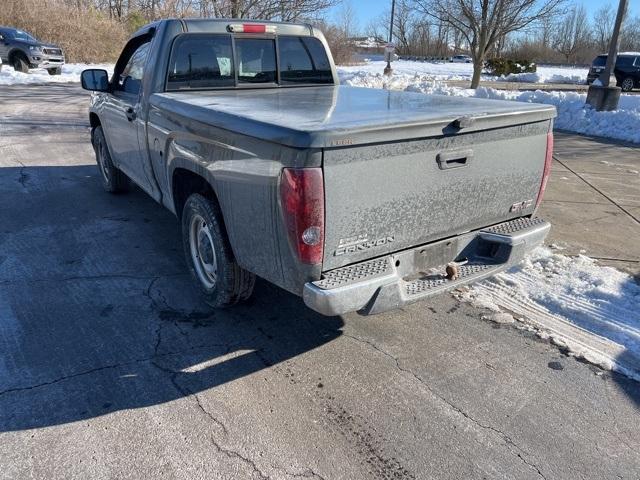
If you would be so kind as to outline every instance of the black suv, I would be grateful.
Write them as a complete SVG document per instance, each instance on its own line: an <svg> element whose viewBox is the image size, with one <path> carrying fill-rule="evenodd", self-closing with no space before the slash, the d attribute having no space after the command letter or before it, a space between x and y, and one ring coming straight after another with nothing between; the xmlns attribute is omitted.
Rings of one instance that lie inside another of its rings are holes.
<svg viewBox="0 0 640 480"><path fill-rule="evenodd" d="M628 52L618 54L614 71L614 74L617 82L617 86L621 87L623 91L627 92L635 88L640 87L640 53ZM599 77L606 65L607 55L600 55L594 59L587 77L587 83L590 84Z"/></svg>
<svg viewBox="0 0 640 480"><path fill-rule="evenodd" d="M28 33L18 29L0 26L0 56L2 63L6 63L12 65L16 71L27 73L30 68L45 68L50 75L59 75L65 60L61 48L55 45L40 42Z"/></svg>

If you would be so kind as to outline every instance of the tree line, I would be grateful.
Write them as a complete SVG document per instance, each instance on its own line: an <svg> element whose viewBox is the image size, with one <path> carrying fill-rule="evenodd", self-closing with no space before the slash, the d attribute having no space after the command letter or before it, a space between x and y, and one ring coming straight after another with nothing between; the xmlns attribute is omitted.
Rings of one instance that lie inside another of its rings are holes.
<svg viewBox="0 0 640 480"><path fill-rule="evenodd" d="M572 63L587 64L598 54L606 51L613 26L617 4L602 4L591 18L583 5L565 0L397 0L394 14L393 37L398 53L406 55L443 57L458 53L468 53L474 60L473 86L478 84L484 61L493 57L519 58L540 62ZM383 13L363 28L358 28L355 11L349 1L329 0L4 0L0 12L0 24L16 26L64 47L69 61L93 62L115 60L128 35L146 23L160 18L187 17L247 18L286 21L308 21L316 24L325 32L337 63L348 63L353 50L348 39L360 34L387 39L391 12ZM621 50L640 50L640 18L627 16L622 31ZM330 17L331 7L342 6Z"/></svg>

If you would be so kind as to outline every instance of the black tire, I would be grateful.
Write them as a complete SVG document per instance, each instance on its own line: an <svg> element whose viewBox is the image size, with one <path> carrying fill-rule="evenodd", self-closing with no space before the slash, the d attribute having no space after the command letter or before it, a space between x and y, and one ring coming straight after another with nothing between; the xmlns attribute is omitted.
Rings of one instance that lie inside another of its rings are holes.
<svg viewBox="0 0 640 480"><path fill-rule="evenodd" d="M113 164L105 138L103 130L101 126L97 126L93 131L92 138L92 142L103 187L108 193L119 193L127 191L129 185L127 176Z"/></svg>
<svg viewBox="0 0 640 480"><path fill-rule="evenodd" d="M16 55L13 59L12 63L15 71L23 73L28 73L29 67L29 66L25 58L20 55Z"/></svg>
<svg viewBox="0 0 640 480"><path fill-rule="evenodd" d="M216 202L208 199L199 194L191 194L185 203L182 214L182 236L186 262L193 279L204 297L205 302L213 308L223 308L231 306L248 299L251 295L255 284L255 275L241 268L235 260L225 232L220 210ZM205 273L206 267L210 268L209 274ZM211 256L209 250L213 251L213 259Z"/></svg>
<svg viewBox="0 0 640 480"><path fill-rule="evenodd" d="M626 77L621 81L619 86L621 87L622 91L627 92L632 91L635 85L634 79L631 77Z"/></svg>
<svg viewBox="0 0 640 480"><path fill-rule="evenodd" d="M51 68L47 69L49 75L61 75L61 67L54 67L56 68Z"/></svg>

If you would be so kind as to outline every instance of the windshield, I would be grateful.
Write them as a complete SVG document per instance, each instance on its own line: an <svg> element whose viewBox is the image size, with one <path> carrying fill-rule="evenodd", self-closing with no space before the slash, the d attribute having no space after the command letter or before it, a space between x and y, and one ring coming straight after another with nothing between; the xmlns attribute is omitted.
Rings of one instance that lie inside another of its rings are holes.
<svg viewBox="0 0 640 480"><path fill-rule="evenodd" d="M596 58L593 62L593 66L600 67L602 67L606 65L607 56L606 55L602 55L597 57Z"/></svg>
<svg viewBox="0 0 640 480"><path fill-rule="evenodd" d="M26 32L25 31L17 30L13 30L15 31L10 31L8 32L8 36L13 39L21 41L33 42L37 42L37 40L32 36Z"/></svg>

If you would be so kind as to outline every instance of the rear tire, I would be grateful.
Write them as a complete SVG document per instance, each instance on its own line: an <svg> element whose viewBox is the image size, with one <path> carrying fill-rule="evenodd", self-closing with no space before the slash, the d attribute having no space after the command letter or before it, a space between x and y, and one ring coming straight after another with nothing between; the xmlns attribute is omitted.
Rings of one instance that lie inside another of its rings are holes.
<svg viewBox="0 0 640 480"><path fill-rule="evenodd" d="M635 85L633 78L629 77L625 77L620 84L622 91L627 92L632 91Z"/></svg>
<svg viewBox="0 0 640 480"><path fill-rule="evenodd" d="M252 293L256 278L254 274L241 268L235 260L223 226L222 216L217 203L199 194L191 194L185 203L182 214L182 236L186 261L191 274L203 296L206 303L215 308L223 308L231 306L248 299Z"/></svg>
<svg viewBox="0 0 640 480"><path fill-rule="evenodd" d="M18 55L13 59L12 63L14 68L15 72L28 73L29 67L27 62L22 56Z"/></svg>
<svg viewBox="0 0 640 480"><path fill-rule="evenodd" d="M54 67L56 68L51 68L47 69L48 72L50 76L57 75L61 75L61 67Z"/></svg>
<svg viewBox="0 0 640 480"><path fill-rule="evenodd" d="M125 174L114 165L111 158L105 138L103 130L101 126L96 126L93 132L92 140L103 188L110 193L119 193L127 191L128 187L128 179Z"/></svg>

